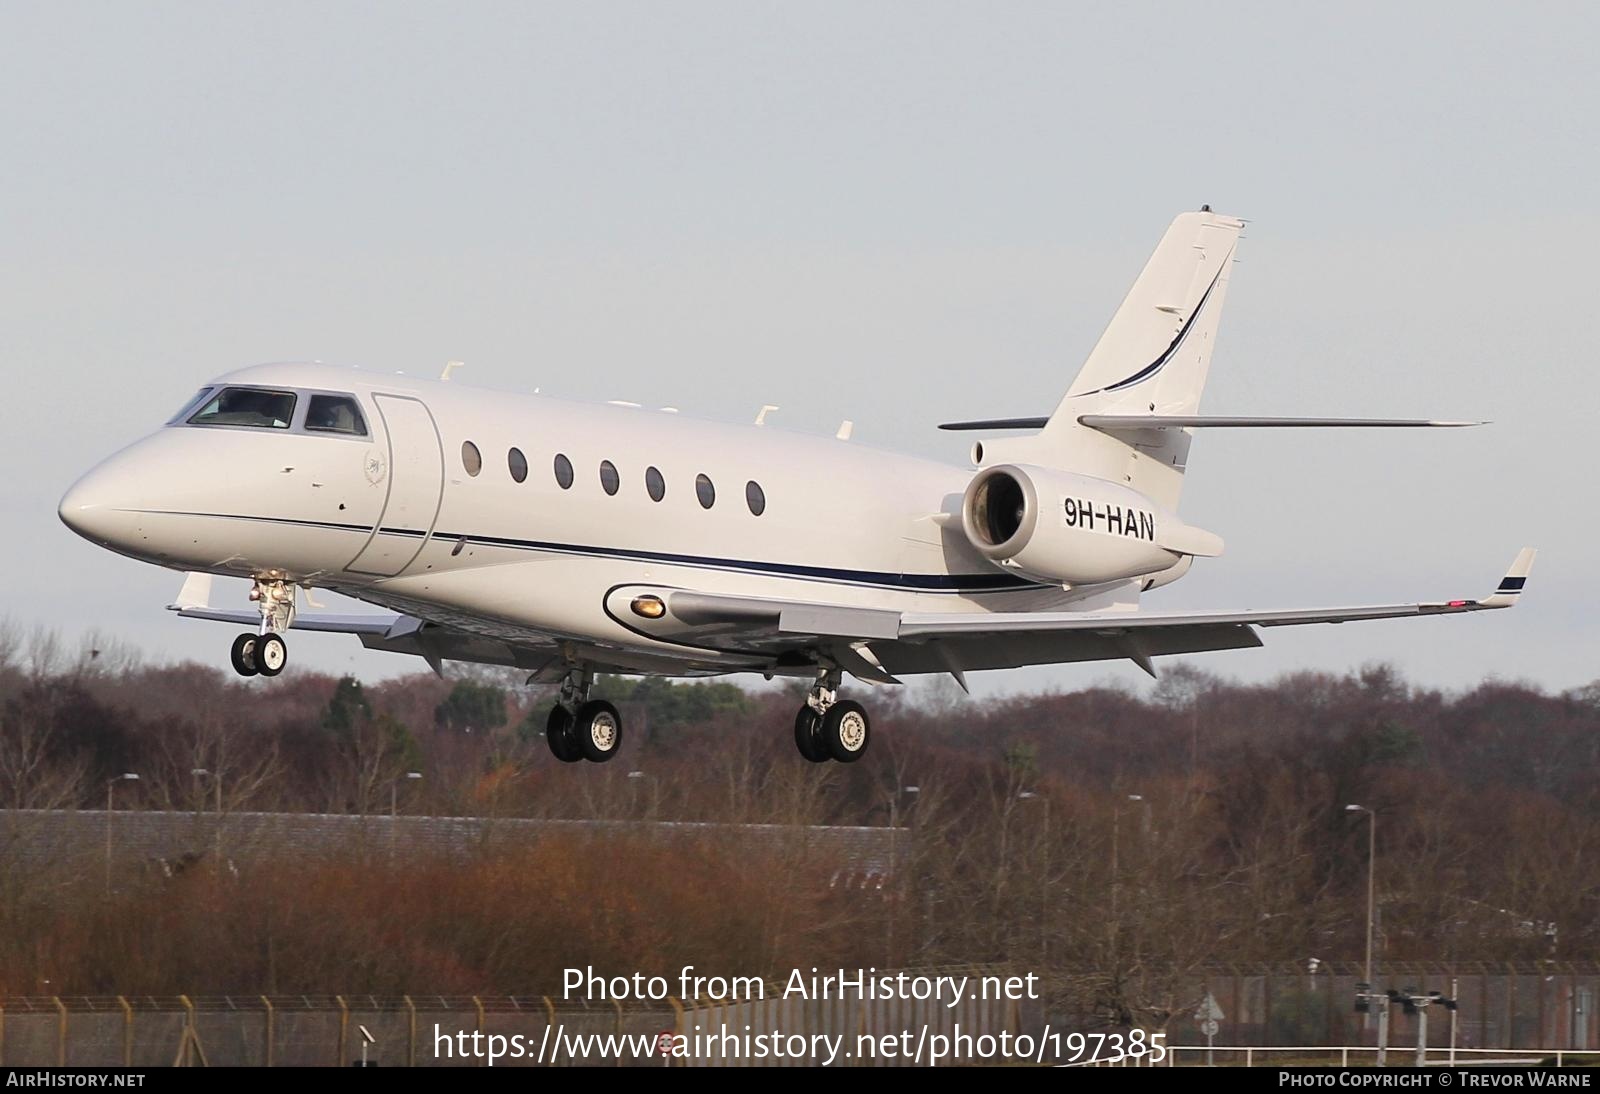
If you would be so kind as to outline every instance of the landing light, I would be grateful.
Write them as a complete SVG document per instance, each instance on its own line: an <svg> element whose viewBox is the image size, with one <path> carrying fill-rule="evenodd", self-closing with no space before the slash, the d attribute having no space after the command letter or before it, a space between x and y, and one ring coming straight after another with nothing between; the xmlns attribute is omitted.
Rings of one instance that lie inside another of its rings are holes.
<svg viewBox="0 0 1600 1094"><path fill-rule="evenodd" d="M659 619L665 615L666 607L663 601L658 597L651 595L643 595L633 599L630 606L632 611L637 615L649 619Z"/></svg>

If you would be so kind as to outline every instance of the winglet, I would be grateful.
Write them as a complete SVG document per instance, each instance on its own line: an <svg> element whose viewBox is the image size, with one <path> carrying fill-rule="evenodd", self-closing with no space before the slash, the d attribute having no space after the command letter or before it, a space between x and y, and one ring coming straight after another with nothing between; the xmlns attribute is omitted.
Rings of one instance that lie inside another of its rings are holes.
<svg viewBox="0 0 1600 1094"><path fill-rule="evenodd" d="M169 610L178 611L197 608L208 608L212 583L212 575L204 573L188 572L175 602L169 606Z"/></svg>
<svg viewBox="0 0 1600 1094"><path fill-rule="evenodd" d="M1484 608L1500 608L1513 606L1522 592L1536 556L1536 550L1532 548L1524 548L1518 554L1494 593L1478 603Z"/></svg>

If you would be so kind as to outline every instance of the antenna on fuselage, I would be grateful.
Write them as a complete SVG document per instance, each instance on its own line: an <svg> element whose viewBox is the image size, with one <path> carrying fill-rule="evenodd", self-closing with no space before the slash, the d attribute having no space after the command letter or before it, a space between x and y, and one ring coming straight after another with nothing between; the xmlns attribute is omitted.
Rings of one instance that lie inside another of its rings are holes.
<svg viewBox="0 0 1600 1094"><path fill-rule="evenodd" d="M754 421L754 425L759 426L763 426L769 412L775 412L782 408L775 405L767 404L761 407Z"/></svg>
<svg viewBox="0 0 1600 1094"><path fill-rule="evenodd" d="M465 365L464 361L448 361L445 365L439 377L439 382L448 382L453 371Z"/></svg>
<svg viewBox="0 0 1600 1094"><path fill-rule="evenodd" d="M853 433L853 421L848 419L843 421L836 433L836 439L842 441L849 441Z"/></svg>

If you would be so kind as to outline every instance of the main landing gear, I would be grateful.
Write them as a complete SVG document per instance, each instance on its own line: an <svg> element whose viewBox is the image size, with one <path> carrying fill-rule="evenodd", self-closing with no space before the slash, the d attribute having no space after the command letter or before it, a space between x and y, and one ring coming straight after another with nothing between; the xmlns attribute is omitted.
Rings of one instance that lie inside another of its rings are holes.
<svg viewBox="0 0 1600 1094"><path fill-rule="evenodd" d="M547 743L557 759L565 763L573 763L583 760L599 763L609 762L618 753L622 739L622 719L615 706L606 701L587 698L593 675L586 670L574 670L563 682L557 705L551 710L547 723Z"/></svg>
<svg viewBox="0 0 1600 1094"><path fill-rule="evenodd" d="M273 677L279 675L287 665L287 645L279 632L289 629L295 610L295 587L287 580L257 577L249 598L258 605L262 618L258 633L243 632L231 643L230 658L233 668L242 677L258 676Z"/></svg>
<svg viewBox="0 0 1600 1094"><path fill-rule="evenodd" d="M797 748L805 759L813 763L822 763L831 760L846 763L856 762L864 753L870 740L870 722L863 706L855 701L837 699L837 692L842 676L836 669L821 674L797 714L795 725L795 737Z"/></svg>

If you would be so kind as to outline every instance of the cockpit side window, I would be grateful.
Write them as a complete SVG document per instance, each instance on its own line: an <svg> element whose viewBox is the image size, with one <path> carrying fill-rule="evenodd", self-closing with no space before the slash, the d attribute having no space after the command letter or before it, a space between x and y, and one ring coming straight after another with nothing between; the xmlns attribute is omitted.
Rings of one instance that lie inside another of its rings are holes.
<svg viewBox="0 0 1600 1094"><path fill-rule="evenodd" d="M307 431L329 432L355 436L366 436L368 431L359 404L353 396L314 394L309 396L308 407L304 426Z"/></svg>
<svg viewBox="0 0 1600 1094"><path fill-rule="evenodd" d="M228 387L219 391L188 419L189 424L198 425L288 429L293 418L296 396L290 392L240 387Z"/></svg>

